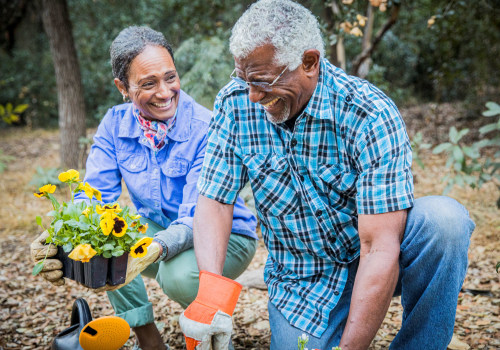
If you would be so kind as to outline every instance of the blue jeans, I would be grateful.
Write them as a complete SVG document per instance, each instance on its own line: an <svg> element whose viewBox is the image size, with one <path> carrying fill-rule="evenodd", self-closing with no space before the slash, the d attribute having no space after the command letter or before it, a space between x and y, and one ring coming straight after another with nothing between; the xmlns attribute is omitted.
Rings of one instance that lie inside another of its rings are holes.
<svg viewBox="0 0 500 350"><path fill-rule="evenodd" d="M413 208L409 210L404 236L401 244L399 261L400 271L395 296L400 295L403 308L402 326L389 348L395 350L446 349L452 337L453 333L458 295L465 277L468 262L467 255L471 235L475 225L469 217L467 210L459 203L451 198L439 196L418 198ZM306 348L328 350L339 344L348 316L353 285L359 260L350 263L348 280L340 300L330 314L328 328L319 339L310 335ZM280 312L272 304L268 303L271 332L271 349L297 349L297 340L303 331L290 325Z"/></svg>

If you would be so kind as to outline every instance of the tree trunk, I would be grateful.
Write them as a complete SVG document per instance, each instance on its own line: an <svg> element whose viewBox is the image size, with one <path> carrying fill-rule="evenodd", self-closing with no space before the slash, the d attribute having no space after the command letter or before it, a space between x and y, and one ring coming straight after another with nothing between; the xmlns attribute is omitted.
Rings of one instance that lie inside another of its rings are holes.
<svg viewBox="0 0 500 350"><path fill-rule="evenodd" d="M72 168L77 169L79 165L79 155L80 151L79 142L80 137L86 136L86 116L80 70L72 33L72 28L67 7L66 0L42 0L42 17L44 28L48 37L55 70L58 95L58 105L60 136L60 146L61 166L65 168Z"/></svg>

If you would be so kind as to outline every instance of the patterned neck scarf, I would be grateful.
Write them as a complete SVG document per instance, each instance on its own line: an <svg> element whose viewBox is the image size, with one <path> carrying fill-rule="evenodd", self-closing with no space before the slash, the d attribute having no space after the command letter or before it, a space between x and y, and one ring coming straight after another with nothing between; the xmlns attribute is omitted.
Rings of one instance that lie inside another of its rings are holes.
<svg viewBox="0 0 500 350"><path fill-rule="evenodd" d="M154 150L157 151L161 149L164 145L166 136L175 124L176 116L175 113L174 117L166 121L148 120L141 116L138 108L134 104L133 109L133 114L140 126L144 133L144 135Z"/></svg>

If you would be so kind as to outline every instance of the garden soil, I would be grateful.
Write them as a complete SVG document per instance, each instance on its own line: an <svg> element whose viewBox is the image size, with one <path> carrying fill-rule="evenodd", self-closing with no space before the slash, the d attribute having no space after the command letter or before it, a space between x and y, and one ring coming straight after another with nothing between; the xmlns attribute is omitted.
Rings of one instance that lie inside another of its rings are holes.
<svg viewBox="0 0 500 350"><path fill-rule="evenodd" d="M48 201L35 198L32 194L36 188L29 184L36 172L37 167L51 168L59 166L59 136L57 131L31 130L24 128L11 128L0 131L0 155L14 157L0 176L0 191L3 203L0 207L0 350L15 349L48 349L54 336L69 325L72 302L79 297L85 298L89 304L94 318L114 314L105 293L97 294L71 281L60 287L54 287L39 277L30 275L33 265L30 260L29 245L40 231L35 222L35 215L42 215L50 210ZM469 254L470 259L468 273L459 297L454 336L448 349L500 349L500 285L495 266L500 259L500 210L494 205L500 194L495 184L486 184L481 189L455 188L449 194L467 207L477 226L472 238ZM267 293L262 287L261 273L267 254L261 239L257 252L245 276L252 276L253 281L242 279L244 287L234 314L235 331L232 339L236 349L269 349L270 334L267 310ZM422 131L425 140L434 144L445 141L450 124L473 122L464 118L456 118L458 112L453 105L424 105L402 111L411 136L417 131ZM183 309L164 295L156 282L152 280L145 280L154 307L156 323L164 339L172 349L183 349L183 338L178 322L179 314ZM447 172L444 158L426 151L420 155L425 165L424 169L414 166L416 196L441 194L444 186L440 179ZM394 299L382 325L369 349L387 349L401 325L402 309L399 297ZM134 338L132 334L123 349L132 349ZM120 203L129 202L126 192Z"/></svg>

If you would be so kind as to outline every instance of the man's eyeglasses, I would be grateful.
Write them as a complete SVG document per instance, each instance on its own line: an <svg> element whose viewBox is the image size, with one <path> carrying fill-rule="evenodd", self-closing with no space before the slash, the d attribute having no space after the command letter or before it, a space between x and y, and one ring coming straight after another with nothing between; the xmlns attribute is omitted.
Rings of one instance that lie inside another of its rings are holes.
<svg viewBox="0 0 500 350"><path fill-rule="evenodd" d="M250 85L262 90L268 92L272 91L273 87L274 84L278 81L288 68L288 64L284 69L271 83L263 82L248 82L239 77L235 75L236 69L231 73L230 78L240 85L241 87L246 88L250 88Z"/></svg>

